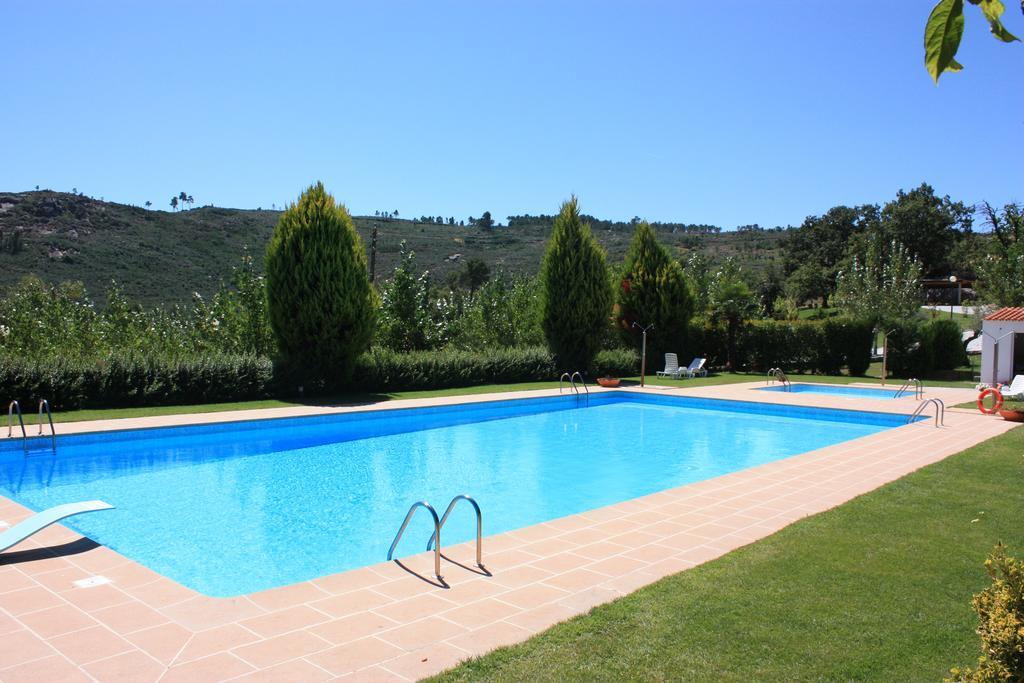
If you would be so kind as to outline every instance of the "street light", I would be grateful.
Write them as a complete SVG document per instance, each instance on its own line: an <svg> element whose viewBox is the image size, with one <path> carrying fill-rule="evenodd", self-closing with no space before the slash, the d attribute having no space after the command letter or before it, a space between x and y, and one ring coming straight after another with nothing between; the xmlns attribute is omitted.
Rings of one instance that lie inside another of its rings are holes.
<svg viewBox="0 0 1024 683"><path fill-rule="evenodd" d="M645 327L641 326L637 322L633 322L632 326L641 330L642 334L642 349L641 356L642 354L641 375L641 388L645 386L646 354L646 335L648 331L654 327L653 323Z"/></svg>
<svg viewBox="0 0 1024 683"><path fill-rule="evenodd" d="M956 305L959 307L961 303L961 289L962 285L958 279L956 275L950 275L948 279L950 283L957 285L957 300ZM951 301L950 318L953 319L953 305Z"/></svg>

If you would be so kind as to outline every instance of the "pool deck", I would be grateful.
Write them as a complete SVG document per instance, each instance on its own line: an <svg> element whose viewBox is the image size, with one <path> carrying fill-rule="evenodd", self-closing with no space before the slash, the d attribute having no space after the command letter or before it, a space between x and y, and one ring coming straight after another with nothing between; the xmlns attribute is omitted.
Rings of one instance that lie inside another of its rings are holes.
<svg viewBox="0 0 1024 683"><path fill-rule="evenodd" d="M205 597L59 525L0 555L0 681L209 681L232 680L305 681L333 680L416 680L503 645L522 641L558 622L769 535L806 516L821 512L1012 428L1015 424L969 411L949 409L941 429L931 420L893 429L738 472L483 539L485 573L475 567L472 543L444 548L443 586L432 576L432 554L425 553L280 588L228 599ZM306 407L61 424L58 431L68 433L472 402L553 394L539 391L396 401L363 406ZM909 414L918 403L913 399L882 399L755 391L763 382L691 388L649 387L632 391ZM0 530L27 517L31 511L0 496ZM975 399L974 390L928 388L924 396L942 398L948 406Z"/></svg>

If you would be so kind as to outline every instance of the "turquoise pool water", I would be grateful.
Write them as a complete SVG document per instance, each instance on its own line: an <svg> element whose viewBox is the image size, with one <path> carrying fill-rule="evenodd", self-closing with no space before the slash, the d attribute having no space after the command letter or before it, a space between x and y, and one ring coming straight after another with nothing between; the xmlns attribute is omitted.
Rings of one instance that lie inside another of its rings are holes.
<svg viewBox="0 0 1024 683"><path fill-rule="evenodd" d="M818 384L809 384L793 383L788 389L780 385L769 386L760 389L766 391L790 391L794 393L804 393L850 397L891 399L896 398L897 390L868 388L864 387L838 386ZM913 390L903 395L904 397L913 397Z"/></svg>
<svg viewBox="0 0 1024 683"><path fill-rule="evenodd" d="M179 582L210 596L233 596L381 562L410 504L426 498L441 511L454 494L469 493L483 506L485 535L510 530L746 468L902 425L907 416L607 391L584 401L568 396L350 414L66 436L59 437L55 455L46 440L36 440L26 456L19 439L0 441L0 493L36 510L71 501L102 499L117 509L70 519L67 526ZM456 509L444 530L443 545L473 538L474 520L469 505ZM432 530L427 515L416 516L395 553L399 556L422 551Z"/></svg>

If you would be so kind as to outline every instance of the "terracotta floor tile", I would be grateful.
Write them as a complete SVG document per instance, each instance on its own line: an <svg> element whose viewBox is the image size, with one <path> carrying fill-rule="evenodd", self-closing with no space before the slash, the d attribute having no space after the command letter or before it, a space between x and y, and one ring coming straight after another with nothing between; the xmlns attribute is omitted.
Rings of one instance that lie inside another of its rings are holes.
<svg viewBox="0 0 1024 683"><path fill-rule="evenodd" d="M623 556L617 556L589 564L586 568L591 571L600 573L610 577L619 576L640 569L651 566L647 562Z"/></svg>
<svg viewBox="0 0 1024 683"><path fill-rule="evenodd" d="M306 605L300 605L288 608L242 621L241 625L266 638L299 629L303 629L313 625L329 620L329 616Z"/></svg>
<svg viewBox="0 0 1024 683"><path fill-rule="evenodd" d="M358 569L315 579L312 583L319 588L332 594L341 594L363 588L371 587L382 582L382 577L367 569Z"/></svg>
<svg viewBox="0 0 1024 683"><path fill-rule="evenodd" d="M468 628L440 617L431 616L411 623L402 625L390 630L380 633L377 637L406 651L415 650L426 646L431 643L442 641L469 630Z"/></svg>
<svg viewBox="0 0 1024 683"><path fill-rule="evenodd" d="M453 607L453 603L431 595L423 595L375 608L374 612L402 624L429 616L439 614Z"/></svg>
<svg viewBox="0 0 1024 683"><path fill-rule="evenodd" d="M38 659L6 669L0 669L0 679L6 683L35 683L48 682L75 683L93 681L89 677L80 671L76 665L59 655L55 655L42 659Z"/></svg>
<svg viewBox="0 0 1024 683"><path fill-rule="evenodd" d="M160 683L201 683L222 681L249 673L253 671L253 667L228 653L219 653L205 658L174 666L167 671Z"/></svg>
<svg viewBox="0 0 1024 683"><path fill-rule="evenodd" d="M167 623L162 625L139 631L127 635L126 639L158 661L166 665L171 664L185 645L193 635L191 631L175 623Z"/></svg>
<svg viewBox="0 0 1024 683"><path fill-rule="evenodd" d="M12 616L1 610L0 611L0 635L1 635L22 629L22 625Z"/></svg>
<svg viewBox="0 0 1024 683"><path fill-rule="evenodd" d="M258 669L267 668L288 660L312 654L331 647L331 643L306 631L295 631L236 648L231 652Z"/></svg>
<svg viewBox="0 0 1024 683"><path fill-rule="evenodd" d="M36 549L37 555L33 555L31 560L19 561L15 563L16 567L29 576L33 576L54 571L75 568L68 560L63 557L53 555L50 551L41 549ZM21 543L12 553L31 549ZM6 558L2 561L7 561Z"/></svg>
<svg viewBox="0 0 1024 683"><path fill-rule="evenodd" d="M55 654L54 649L42 639L25 629L9 633L0 638L0 667L10 667Z"/></svg>
<svg viewBox="0 0 1024 683"><path fill-rule="evenodd" d="M9 567L8 571L0 573L0 601L2 601L3 594L9 592L37 586L35 581L27 575L18 570Z"/></svg>
<svg viewBox="0 0 1024 683"><path fill-rule="evenodd" d="M44 639L98 625L96 621L76 607L64 603L54 607L22 615L19 617L21 622L35 633Z"/></svg>
<svg viewBox="0 0 1024 683"><path fill-rule="evenodd" d="M371 589L365 589L335 596L309 604L310 606L329 615L337 618L383 606L394 602L391 598L375 592Z"/></svg>
<svg viewBox="0 0 1024 683"><path fill-rule="evenodd" d="M337 645L379 634L382 631L394 628L401 624L370 611L351 615L319 624L309 629L312 633Z"/></svg>
<svg viewBox="0 0 1024 683"><path fill-rule="evenodd" d="M330 597L331 593L321 589L309 582L305 582L251 594L247 596L253 603L267 611L274 611L301 604L313 602Z"/></svg>
<svg viewBox="0 0 1024 683"><path fill-rule="evenodd" d="M378 665L375 665L342 675L334 679L346 683L391 683L408 680Z"/></svg>
<svg viewBox="0 0 1024 683"><path fill-rule="evenodd" d="M506 570L493 570L494 577L491 580L498 584L511 588L527 585L541 581L550 576L554 576L554 573L534 566L524 565Z"/></svg>
<svg viewBox="0 0 1024 683"><path fill-rule="evenodd" d="M497 599L523 609L531 609L547 603L555 601L568 595L567 591L554 587L541 584L532 584L499 595Z"/></svg>
<svg viewBox="0 0 1024 683"><path fill-rule="evenodd" d="M117 633L125 634L160 625L169 621L164 615L138 602L133 601L103 609L90 611L91 615Z"/></svg>
<svg viewBox="0 0 1024 683"><path fill-rule="evenodd" d="M576 616L576 611L557 603L550 603L531 609L522 611L508 617L507 622L526 629L534 633L539 633L556 624Z"/></svg>
<svg viewBox="0 0 1024 683"><path fill-rule="evenodd" d="M104 683L146 683L158 681L165 671L165 667L144 653L136 650L88 664L82 666L88 673Z"/></svg>
<svg viewBox="0 0 1024 683"><path fill-rule="evenodd" d="M502 622L457 636L449 640L449 644L461 649L473 656L483 654L497 648L526 640L532 633L526 629L507 622Z"/></svg>
<svg viewBox="0 0 1024 683"><path fill-rule="evenodd" d="M71 589L75 587L73 582L79 580L92 576L91 574L77 567L69 565L63 568L41 573L33 574L31 578L34 582L52 591L59 592Z"/></svg>
<svg viewBox="0 0 1024 683"><path fill-rule="evenodd" d="M245 675L235 680L240 682L253 683L263 682L268 683L316 683L334 678L326 671L303 659L296 659L259 671Z"/></svg>
<svg viewBox="0 0 1024 683"><path fill-rule="evenodd" d="M468 653L454 646L444 643L434 643L391 660L384 664L384 668L407 679L415 681L434 675L453 667L469 657Z"/></svg>
<svg viewBox="0 0 1024 683"><path fill-rule="evenodd" d="M229 624L194 633L182 649L175 660L175 664L195 660L251 643L259 639L256 634L236 624Z"/></svg>
<svg viewBox="0 0 1024 683"><path fill-rule="evenodd" d="M521 608L495 598L488 598L473 603L452 609L441 614L442 617L470 629L477 629L512 616L521 612Z"/></svg>
<svg viewBox="0 0 1024 683"><path fill-rule="evenodd" d="M15 616L29 612L55 607L62 604L61 600L49 590L37 586L27 588L0 594L0 608Z"/></svg>
<svg viewBox="0 0 1024 683"><path fill-rule="evenodd" d="M128 641L105 628L98 626L49 639L48 643L77 664L84 664L132 650L134 646Z"/></svg>
<svg viewBox="0 0 1024 683"><path fill-rule="evenodd" d="M219 599L200 596L161 609L161 613L187 628L198 630L231 623L264 614L265 610L260 608L245 598L225 598Z"/></svg>
<svg viewBox="0 0 1024 683"><path fill-rule="evenodd" d="M125 592L131 595L141 602L156 609L160 609L198 597L197 593L169 579L161 578L156 581L142 585L124 587Z"/></svg>
<svg viewBox="0 0 1024 683"><path fill-rule="evenodd" d="M96 610L135 601L130 595L111 585L107 584L84 588L73 587L60 593L60 597L86 611Z"/></svg>
<svg viewBox="0 0 1024 683"><path fill-rule="evenodd" d="M343 675L390 659L405 654L404 650L375 637L371 637L334 647L328 650L306 657L309 661L335 675Z"/></svg>
<svg viewBox="0 0 1024 683"><path fill-rule="evenodd" d="M577 554L592 560L601 560L618 555L630 550L629 547L614 543L604 540L595 542L572 549Z"/></svg>
<svg viewBox="0 0 1024 683"><path fill-rule="evenodd" d="M594 607L613 600L623 595L619 591L603 586L598 586L575 592L558 601L559 605L566 607L579 613L585 613Z"/></svg>
<svg viewBox="0 0 1024 683"><path fill-rule="evenodd" d="M586 569L575 569L575 570L550 577L544 580L544 584L565 590L570 592L590 588L599 584L607 580L607 575Z"/></svg>

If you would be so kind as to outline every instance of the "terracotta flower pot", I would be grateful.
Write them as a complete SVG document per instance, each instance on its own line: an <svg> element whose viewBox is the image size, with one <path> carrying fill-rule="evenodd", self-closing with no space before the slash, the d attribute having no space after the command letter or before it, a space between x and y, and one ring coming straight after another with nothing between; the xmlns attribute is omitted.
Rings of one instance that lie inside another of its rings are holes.
<svg viewBox="0 0 1024 683"><path fill-rule="evenodd" d="M621 380L617 378L603 377L597 379L597 381L600 386L608 388L614 388L619 386Z"/></svg>
<svg viewBox="0 0 1024 683"><path fill-rule="evenodd" d="M999 415L1004 419L1008 421L1020 422L1024 422L1024 411L1014 410L999 410Z"/></svg>

